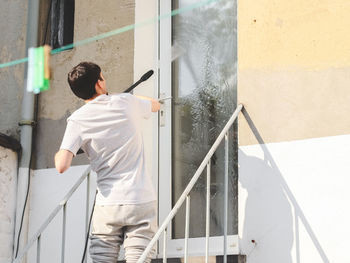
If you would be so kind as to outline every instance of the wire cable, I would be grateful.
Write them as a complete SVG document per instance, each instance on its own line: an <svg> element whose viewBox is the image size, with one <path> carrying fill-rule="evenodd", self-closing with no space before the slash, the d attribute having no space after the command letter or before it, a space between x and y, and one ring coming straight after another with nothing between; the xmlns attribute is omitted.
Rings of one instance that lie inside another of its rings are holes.
<svg viewBox="0 0 350 263"><path fill-rule="evenodd" d="M20 224L20 226L17 238L17 242L16 249L15 258L17 257L20 244L19 243L22 229L23 225L24 217L27 204L29 195L30 183L30 166L29 164L28 171L28 180L26 196L22 213ZM32 160L32 154L30 158L30 164Z"/></svg>

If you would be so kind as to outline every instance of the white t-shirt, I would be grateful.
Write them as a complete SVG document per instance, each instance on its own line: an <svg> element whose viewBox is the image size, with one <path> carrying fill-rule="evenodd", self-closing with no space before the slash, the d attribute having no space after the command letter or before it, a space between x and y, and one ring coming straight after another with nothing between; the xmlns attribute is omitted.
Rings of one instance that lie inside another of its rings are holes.
<svg viewBox="0 0 350 263"><path fill-rule="evenodd" d="M60 149L65 149L71 151L75 156L80 147L87 155L90 161L92 169L97 173L97 185L98 191L96 203L100 205L117 204L135 204L144 203L156 200L156 197L150 176L146 172L145 164L144 147L141 128L143 118L149 118L151 114L151 102L147 100L143 100L127 93L115 95L101 95L86 104L77 110L68 118L65 134Z"/></svg>

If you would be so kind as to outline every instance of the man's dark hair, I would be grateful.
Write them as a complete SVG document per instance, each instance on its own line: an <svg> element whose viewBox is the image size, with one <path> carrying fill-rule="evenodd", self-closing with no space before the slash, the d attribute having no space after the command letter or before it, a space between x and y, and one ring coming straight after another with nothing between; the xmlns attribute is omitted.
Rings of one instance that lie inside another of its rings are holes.
<svg viewBox="0 0 350 263"><path fill-rule="evenodd" d="M100 75L101 69L97 64L90 62L80 62L77 66L73 67L71 71L68 74L68 82L73 93L78 97L85 100L90 99L96 94L95 85L98 80L102 80Z"/></svg>

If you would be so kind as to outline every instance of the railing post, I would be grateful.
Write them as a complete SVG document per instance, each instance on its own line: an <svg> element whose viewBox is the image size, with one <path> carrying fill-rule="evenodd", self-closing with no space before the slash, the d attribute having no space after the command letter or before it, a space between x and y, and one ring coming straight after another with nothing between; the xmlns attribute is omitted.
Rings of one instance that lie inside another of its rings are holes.
<svg viewBox="0 0 350 263"><path fill-rule="evenodd" d="M65 231L66 227L65 224L66 217L65 212L65 205L72 195L85 179L85 178L92 168L88 167L81 177L78 180L69 191L63 199L50 214L43 224L40 227L31 238L23 249L18 256L14 259L12 263L19 263L23 261L22 259L24 258L28 251L31 247L38 239L49 224L57 215L61 210L63 206L63 218L62 249L63 258L62 256L62 262L64 262L65 236Z"/></svg>
<svg viewBox="0 0 350 263"><path fill-rule="evenodd" d="M86 193L86 225L85 230L86 228L86 233L85 238L87 239L89 235L89 212L90 194L90 172L89 172L86 178L86 186L87 184ZM85 255L84 261L85 263L87 262L87 258Z"/></svg>
<svg viewBox="0 0 350 263"><path fill-rule="evenodd" d="M90 173L88 173L86 180L87 189L86 190L86 223L85 221L86 225L86 231L88 231L89 223L89 210L90 194Z"/></svg>
<svg viewBox="0 0 350 263"><path fill-rule="evenodd" d="M207 183L206 202L206 245L205 250L206 248L205 255L205 263L208 263L209 259L209 245L210 227L210 193L211 177L211 173L210 168L211 170L211 159L209 159L209 161L207 165Z"/></svg>
<svg viewBox="0 0 350 263"><path fill-rule="evenodd" d="M36 262L39 263L40 263L40 256L41 242L41 235L39 235L37 239L37 258Z"/></svg>
<svg viewBox="0 0 350 263"><path fill-rule="evenodd" d="M188 257L188 247L189 233L190 215L190 197L189 194L186 198L186 213L185 218L186 216L185 223L185 246L184 259L184 263L187 263Z"/></svg>
<svg viewBox="0 0 350 263"><path fill-rule="evenodd" d="M163 263L167 263L167 251L166 253L167 249L167 228L165 228L163 236Z"/></svg>
<svg viewBox="0 0 350 263"><path fill-rule="evenodd" d="M65 247L66 231L66 207L67 203L64 203L63 208L63 216L62 233L62 242L61 259L61 263L64 263L65 257Z"/></svg>
<svg viewBox="0 0 350 263"><path fill-rule="evenodd" d="M224 190L224 263L227 263L227 237L228 213L227 209L228 211L228 131L225 135L225 171Z"/></svg>
<svg viewBox="0 0 350 263"><path fill-rule="evenodd" d="M242 109L244 105L239 104L236 109L208 152L183 192L167 216L159 227L158 230L136 263L143 263L153 246L158 240L163 231L165 230L170 222L174 217L180 208L204 170L206 166L225 136L225 193L225 198L224 203L225 207L224 212L225 212L224 219L225 223L224 230L224 250L225 258L224 262L227 262L226 254L227 256L227 218L228 196L228 132L234 122L237 118L239 113Z"/></svg>

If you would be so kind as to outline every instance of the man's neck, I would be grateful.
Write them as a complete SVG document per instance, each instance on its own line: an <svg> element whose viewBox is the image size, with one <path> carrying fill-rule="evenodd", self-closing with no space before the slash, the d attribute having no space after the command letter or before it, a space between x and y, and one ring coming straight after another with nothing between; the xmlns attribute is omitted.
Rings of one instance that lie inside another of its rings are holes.
<svg viewBox="0 0 350 263"><path fill-rule="evenodd" d="M91 98L83 101L86 103L87 103L93 100L99 96L103 94L96 94Z"/></svg>

